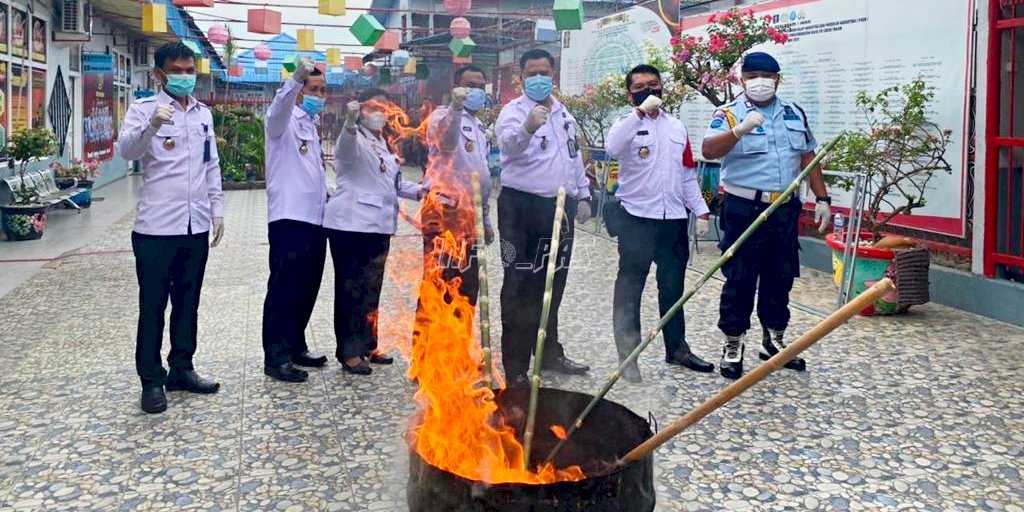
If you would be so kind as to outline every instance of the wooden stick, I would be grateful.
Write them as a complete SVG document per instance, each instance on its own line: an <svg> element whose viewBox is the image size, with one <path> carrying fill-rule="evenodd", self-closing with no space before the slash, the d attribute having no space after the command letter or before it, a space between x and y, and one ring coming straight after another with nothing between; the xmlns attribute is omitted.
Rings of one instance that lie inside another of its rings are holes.
<svg viewBox="0 0 1024 512"><path fill-rule="evenodd" d="M584 421L596 405L603 399L625 371L653 341L673 316L682 310L684 304L721 268L736 254L739 249L766 220L776 210L791 199L803 180L817 167L822 159L834 146L839 141L838 137L828 143L789 185L774 202L769 205L722 255L666 313L642 342L624 360L568 429L565 437L558 442L544 461L549 464L571 436L582 426Z"/></svg>
<svg viewBox="0 0 1024 512"><path fill-rule="evenodd" d="M475 218L475 238L476 256L478 264L479 286L478 300L480 329L480 341L483 353L483 361L484 371L488 386L492 389L495 385L492 372L492 355L489 310L489 299L488 270L486 257L485 234L483 215L483 206L479 172L474 172L472 176L472 188L474 196Z"/></svg>
<svg viewBox="0 0 1024 512"><path fill-rule="evenodd" d="M697 422L733 399L762 380L865 308L896 287L889 278L884 278L838 310L834 312L800 337L794 343L711 397L703 403L628 453L619 461L619 465L625 465L645 458L654 450Z"/></svg>
<svg viewBox="0 0 1024 512"><path fill-rule="evenodd" d="M534 354L532 381L526 427L524 433L524 467L528 470L535 425L535 420L541 382L541 371L543 351L547 333L547 327L553 293L553 282L556 271L560 242L561 229L566 193L564 187L559 187L552 229L551 245L549 250L545 282L545 286Z"/></svg>

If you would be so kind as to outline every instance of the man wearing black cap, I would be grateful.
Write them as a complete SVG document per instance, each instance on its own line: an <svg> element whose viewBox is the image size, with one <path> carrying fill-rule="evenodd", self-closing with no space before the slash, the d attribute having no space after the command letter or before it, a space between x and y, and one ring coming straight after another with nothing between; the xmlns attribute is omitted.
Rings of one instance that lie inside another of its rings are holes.
<svg viewBox="0 0 1024 512"><path fill-rule="evenodd" d="M708 159L722 159L725 196L721 216L723 235L720 246L723 251L733 244L750 225L780 194L814 157L817 143L809 128L806 114L797 104L776 97L780 68L774 57L762 52L753 52L744 57L741 71L744 91L736 100L716 110L704 138L701 154ZM726 281L721 295L719 326L726 338L719 370L724 377L735 379L743 374L744 334L749 328L756 293L758 297L757 310L763 334L759 357L765 361L785 348L784 333L789 321L789 293L799 272L798 220L801 209L801 199L794 197L776 211L722 268ZM809 184L816 201L814 216L822 231L827 227L831 213L829 197L820 166L810 173ZM807 367L803 359L796 358L785 363L786 368L802 371Z"/></svg>

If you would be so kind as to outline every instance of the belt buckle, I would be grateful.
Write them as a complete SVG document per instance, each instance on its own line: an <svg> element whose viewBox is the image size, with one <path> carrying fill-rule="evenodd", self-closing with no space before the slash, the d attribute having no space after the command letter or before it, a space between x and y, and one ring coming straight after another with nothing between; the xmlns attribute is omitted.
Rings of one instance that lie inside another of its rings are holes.
<svg viewBox="0 0 1024 512"><path fill-rule="evenodd" d="M779 198L782 196L783 192L771 192L767 195L769 202L773 203Z"/></svg>

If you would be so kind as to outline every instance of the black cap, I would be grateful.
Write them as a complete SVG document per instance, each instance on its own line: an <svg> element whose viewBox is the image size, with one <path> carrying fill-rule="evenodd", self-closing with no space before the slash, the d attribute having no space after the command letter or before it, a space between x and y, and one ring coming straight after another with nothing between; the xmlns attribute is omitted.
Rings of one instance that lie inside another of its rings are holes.
<svg viewBox="0 0 1024 512"><path fill-rule="evenodd" d="M744 56L741 72L745 73L750 72L757 72L780 73L780 64L770 55L763 52L753 52Z"/></svg>

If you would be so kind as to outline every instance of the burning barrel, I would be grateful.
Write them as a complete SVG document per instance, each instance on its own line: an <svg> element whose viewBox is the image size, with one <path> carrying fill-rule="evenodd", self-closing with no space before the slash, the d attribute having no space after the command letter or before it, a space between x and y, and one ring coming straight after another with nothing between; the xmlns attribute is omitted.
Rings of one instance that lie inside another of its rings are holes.
<svg viewBox="0 0 1024 512"><path fill-rule="evenodd" d="M648 422L617 403L602 400L594 409L586 423L569 440L553 461L560 467L580 465L586 477L581 480L539 484L511 483L489 483L469 480L431 465L412 450L410 457L410 471L407 490L408 505L411 512L493 512L518 511L541 512L585 511L592 512L649 512L654 509L655 497L652 455L623 467L616 466L616 460L653 435ZM558 441L549 426L569 426L577 415L592 399L590 395L541 387L531 468L542 461ZM496 397L498 412L522 439L529 398L529 389L516 387L502 391Z"/></svg>

